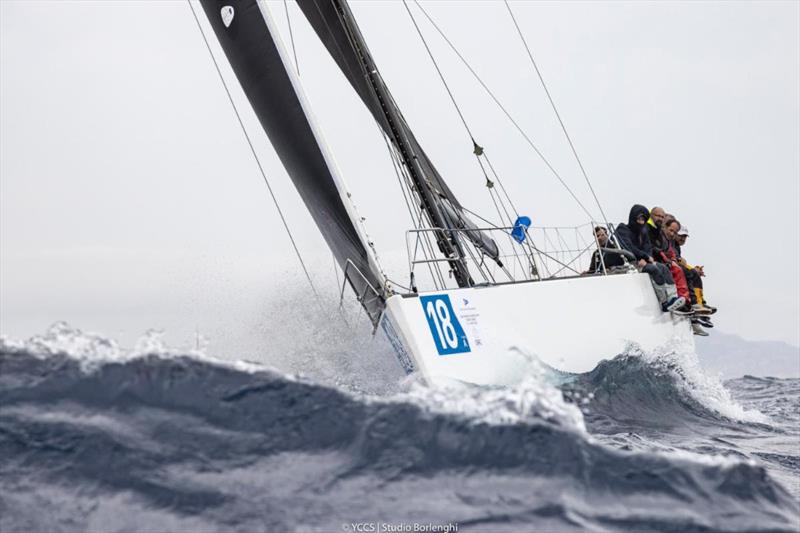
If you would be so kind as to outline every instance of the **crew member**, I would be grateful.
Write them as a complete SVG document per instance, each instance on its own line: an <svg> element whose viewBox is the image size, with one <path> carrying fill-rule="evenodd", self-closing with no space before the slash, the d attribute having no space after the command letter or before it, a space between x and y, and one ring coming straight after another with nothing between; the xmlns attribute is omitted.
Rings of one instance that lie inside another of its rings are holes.
<svg viewBox="0 0 800 533"><path fill-rule="evenodd" d="M618 248L612 239L610 239L606 228L602 226L598 226L594 228L595 237L599 248L607 250L595 250L591 258L589 269L583 274L594 274L603 272L603 265L608 271L614 267L619 267L624 266L625 262L622 254L606 251L609 249L616 249ZM602 252L602 261L599 257Z"/></svg>
<svg viewBox="0 0 800 533"><path fill-rule="evenodd" d="M684 271L686 278L689 283L694 298L692 299L693 307L698 314L712 314L716 312L717 308L708 304L705 298L702 279L705 275L703 265L697 265L694 266L688 263L682 255L682 248L686 243L689 234L687 226L682 226L679 230L675 239L675 247L678 258L678 262ZM706 327L714 327L710 323L710 319L706 319L709 323Z"/></svg>
<svg viewBox="0 0 800 533"><path fill-rule="evenodd" d="M620 246L635 256L639 270L649 275L659 302L663 311L676 312L686 304L686 300L678 296L672 275L667 267L663 264L654 262L652 255L652 248L647 223L649 212L644 206L637 204L630 209L628 222L619 224L616 230L616 235Z"/></svg>
<svg viewBox="0 0 800 533"><path fill-rule="evenodd" d="M647 222L648 229L648 233L650 237L651 243L655 244L659 240L664 220L667 215L663 208L656 206L651 209L649 218Z"/></svg>

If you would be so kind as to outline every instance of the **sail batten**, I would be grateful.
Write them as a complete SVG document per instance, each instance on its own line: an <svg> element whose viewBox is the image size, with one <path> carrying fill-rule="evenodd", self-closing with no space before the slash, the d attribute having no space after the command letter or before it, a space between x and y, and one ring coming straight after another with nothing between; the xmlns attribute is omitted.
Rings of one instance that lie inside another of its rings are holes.
<svg viewBox="0 0 800 533"><path fill-rule="evenodd" d="M347 190L313 116L266 5L254 0L233 3L217 0L201 0L201 5L230 64L245 94L276 152L340 267L348 272L347 279L373 322L377 321L383 309L385 281L355 208L349 200Z"/></svg>

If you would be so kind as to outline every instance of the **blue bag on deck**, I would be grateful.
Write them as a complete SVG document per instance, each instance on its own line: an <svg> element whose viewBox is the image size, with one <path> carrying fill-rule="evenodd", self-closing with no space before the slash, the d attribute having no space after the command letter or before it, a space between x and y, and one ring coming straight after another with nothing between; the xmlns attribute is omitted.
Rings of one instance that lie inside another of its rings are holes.
<svg viewBox="0 0 800 533"><path fill-rule="evenodd" d="M519 216L514 224L514 226L511 232L511 236L519 243L524 242L526 235L526 230L530 227L531 223L531 219L526 216Z"/></svg>

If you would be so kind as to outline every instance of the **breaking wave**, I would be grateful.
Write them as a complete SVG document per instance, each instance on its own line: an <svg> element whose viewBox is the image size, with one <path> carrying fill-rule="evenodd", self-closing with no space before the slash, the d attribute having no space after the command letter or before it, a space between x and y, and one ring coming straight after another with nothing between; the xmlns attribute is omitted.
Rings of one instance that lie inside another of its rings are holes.
<svg viewBox="0 0 800 533"><path fill-rule="evenodd" d="M602 361L592 372L577 376L564 387L567 395L588 395L592 398L590 411L594 414L607 417L617 424L626 422L637 426L657 424L666 425L694 420L725 422L735 421L756 424L770 424L770 418L757 410L747 410L734 401L730 393L717 378L707 376L700 368L696 354L685 346L677 344L649 353L632 344L620 355L611 360Z"/></svg>
<svg viewBox="0 0 800 533"><path fill-rule="evenodd" d="M415 383L405 392L385 397L357 395L250 364L217 362L202 354L172 351L151 334L129 352L101 336L87 335L60 323L44 336L22 343L3 339L0 348L0 531L255 530L341 531L359 522L459 524L459 530L516 531L533 523L540 530L624 529L647 530L792 530L800 515L791 495L759 464L749 459L652 450L624 451L594 439L592 416L606 424L640 424L658 414L667 419L738 419L735 404L713 387L693 392L683 387L694 379L664 361L649 361L640 354L627 353L574 380L563 391L537 375L508 390L455 384L431 389Z"/></svg>

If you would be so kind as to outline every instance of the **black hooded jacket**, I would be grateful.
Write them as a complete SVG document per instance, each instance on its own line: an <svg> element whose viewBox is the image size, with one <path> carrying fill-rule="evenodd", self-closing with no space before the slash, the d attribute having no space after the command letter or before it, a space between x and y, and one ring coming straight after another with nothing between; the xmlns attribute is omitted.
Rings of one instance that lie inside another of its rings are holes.
<svg viewBox="0 0 800 533"><path fill-rule="evenodd" d="M641 215L645 217L645 221L649 216L649 212L647 208L641 205L636 204L631 208L627 225L624 223L619 224L616 230L616 235L620 245L624 249L629 251L634 254L637 260L652 258L652 247L648 231L648 228L646 224L641 225L637 223L637 218Z"/></svg>

